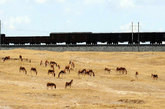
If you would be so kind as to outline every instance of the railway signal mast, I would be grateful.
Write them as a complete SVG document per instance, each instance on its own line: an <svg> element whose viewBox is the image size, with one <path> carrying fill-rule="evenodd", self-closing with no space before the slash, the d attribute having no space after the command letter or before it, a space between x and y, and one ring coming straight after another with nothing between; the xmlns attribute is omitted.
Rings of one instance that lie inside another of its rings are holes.
<svg viewBox="0 0 165 109"><path fill-rule="evenodd" d="M1 45L1 19L0 21L0 47Z"/></svg>
<svg viewBox="0 0 165 109"><path fill-rule="evenodd" d="M140 23L138 22L138 39L137 39L137 42L138 43L137 46L138 46L138 51L139 51L139 46L140 46L140 36L139 35L140 35ZM134 40L133 37L134 37L133 30L134 30L134 25L132 21L132 51L133 51L133 45L134 45L133 41ZM136 41L135 44L136 44ZM136 25L135 26L136 26ZM136 28L136 27L135 27Z"/></svg>
<svg viewBox="0 0 165 109"><path fill-rule="evenodd" d="M132 23L132 52L133 50L133 21Z"/></svg>
<svg viewBox="0 0 165 109"><path fill-rule="evenodd" d="M139 34L140 35L139 33L140 29L140 27L139 29L140 23L138 21L138 52L139 52L140 40Z"/></svg>

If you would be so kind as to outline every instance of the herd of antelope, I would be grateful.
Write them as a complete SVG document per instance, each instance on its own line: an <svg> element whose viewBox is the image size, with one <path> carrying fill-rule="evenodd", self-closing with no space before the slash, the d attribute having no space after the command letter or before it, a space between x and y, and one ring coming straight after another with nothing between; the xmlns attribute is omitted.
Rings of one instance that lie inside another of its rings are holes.
<svg viewBox="0 0 165 109"><path fill-rule="evenodd" d="M127 72L126 68L122 67L117 67L116 70L116 72L118 72L122 74L127 74ZM151 78L155 79L156 81L158 79L158 75L156 74L151 74ZM105 71L110 73L112 69L105 67L104 71L105 69ZM138 78L139 72L135 72L135 76L137 80Z"/></svg>
<svg viewBox="0 0 165 109"><path fill-rule="evenodd" d="M52 75L54 77L56 76L55 67L56 67L61 71L58 73L58 77L56 78L60 78L62 74L63 75L67 73L70 73L73 69L74 71L75 65L76 64L72 61L69 61L68 65L63 68L65 69L61 69L60 65L56 62L54 61L50 61L46 60L46 61L41 60L40 62L40 66L49 67L50 65L50 68L47 73L49 74L47 75ZM5 56L7 57L2 58L3 62L7 61L8 60L14 60L12 59L16 60L25 61L23 60L30 62L31 64L31 60L29 60L25 58L25 60L20 54L18 59L14 58L10 58L10 56ZM28 74L27 70L24 66L20 66L19 69L20 74L22 72L26 75ZM95 76L94 72L90 68L90 70L83 69L86 71L82 73L92 76L91 75ZM54 83L48 82L47 85L47 90L50 86L52 88L56 88L56 84ZM34 72L36 76L37 74L38 76L38 73L37 68L33 67L31 67L30 72ZM70 82L66 82L65 87L66 89L69 85L70 88L73 82L73 78ZM79 75L79 72L78 73Z"/></svg>
<svg viewBox="0 0 165 109"><path fill-rule="evenodd" d="M46 60L46 61L41 60L40 62L40 66L42 66L46 67L50 66L50 69L48 71L48 75L52 75L54 77L56 76L55 67L56 67L61 71L58 74L57 78L60 78L62 74L63 75L67 73L70 73L73 69L74 71L75 65L75 64L72 60L71 62L70 60L68 65L64 67L65 68L61 70L61 69L60 65L56 62L54 61L50 61ZM86 75L93 76L94 78L95 74L94 71L91 69L80 69L82 70L78 70L78 75ZM123 67L117 67L115 70L121 74L125 74L126 76L127 72L127 69ZM20 55L18 59L14 58L13 59L16 60L27 61L31 63L31 60L25 58L25 59ZM47 88L51 87L52 88L56 88L56 84L54 83L48 82L47 84ZM27 71L25 67L21 66L20 65L19 72L25 72L23 73L27 74ZM37 76L38 72L37 69L35 67L31 67L30 72L34 72ZM73 82L73 78L70 82L66 82L65 87L66 89L69 85L70 88ZM156 74L151 74L151 78L152 78L156 80L158 79L158 75ZM10 56L5 56L7 57L2 58L3 62L4 62L11 59ZM109 75L110 73L112 70L112 69L105 67L104 71L107 72L109 72ZM136 79L137 78L138 78L139 73L137 71L135 74Z"/></svg>

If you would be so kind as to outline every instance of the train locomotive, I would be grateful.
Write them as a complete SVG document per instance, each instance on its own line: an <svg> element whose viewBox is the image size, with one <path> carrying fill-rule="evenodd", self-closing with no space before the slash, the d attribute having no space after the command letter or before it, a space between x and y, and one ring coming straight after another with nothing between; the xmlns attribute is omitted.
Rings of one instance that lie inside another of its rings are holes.
<svg viewBox="0 0 165 109"><path fill-rule="evenodd" d="M0 37L0 44L3 45L8 45L12 44L17 45L17 44L22 45L28 44L33 45L40 45L43 43L47 45L52 44L56 45L60 43L64 43L67 45L76 45L80 43L84 43L87 45L97 45L99 42L102 43L109 45L117 45L120 43L127 42L128 45L136 44L140 44L140 42L146 43L144 42L149 42L149 44L162 44L163 41L165 41L165 32L147 32L133 33L129 32L125 33L101 33L83 32L71 32L69 33L50 33L50 35L48 36L6 36L5 34L1 34Z"/></svg>

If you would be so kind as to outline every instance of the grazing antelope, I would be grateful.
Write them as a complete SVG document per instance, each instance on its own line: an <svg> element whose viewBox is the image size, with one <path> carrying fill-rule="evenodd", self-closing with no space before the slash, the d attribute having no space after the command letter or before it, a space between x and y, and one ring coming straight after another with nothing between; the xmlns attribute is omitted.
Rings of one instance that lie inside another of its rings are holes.
<svg viewBox="0 0 165 109"><path fill-rule="evenodd" d="M60 65L57 65L58 69L60 69Z"/></svg>
<svg viewBox="0 0 165 109"><path fill-rule="evenodd" d="M23 60L23 59L21 55L19 55L19 58L22 62Z"/></svg>
<svg viewBox="0 0 165 109"><path fill-rule="evenodd" d="M69 62L69 66L70 64L72 68L75 68L75 66L74 62L70 61Z"/></svg>
<svg viewBox="0 0 165 109"><path fill-rule="evenodd" d="M86 72L86 69L82 69L84 70L79 70L78 73L78 75L83 74L87 73Z"/></svg>
<svg viewBox="0 0 165 109"><path fill-rule="evenodd" d="M138 73L137 71L135 74L136 76L140 74Z"/></svg>
<svg viewBox="0 0 165 109"><path fill-rule="evenodd" d="M135 74L136 79L138 79L138 77L139 73L137 71Z"/></svg>
<svg viewBox="0 0 165 109"><path fill-rule="evenodd" d="M95 72L94 74L93 70L89 69L91 70L88 70L84 73L91 76L93 73L93 76L95 76ZM92 73L92 74L91 75L91 73Z"/></svg>
<svg viewBox="0 0 165 109"><path fill-rule="evenodd" d="M51 65L51 67L54 71L54 65Z"/></svg>
<svg viewBox="0 0 165 109"><path fill-rule="evenodd" d="M29 60L29 63L31 63L31 60Z"/></svg>
<svg viewBox="0 0 165 109"><path fill-rule="evenodd" d="M31 70L32 71L36 73L37 76L37 72L36 68L32 67Z"/></svg>
<svg viewBox="0 0 165 109"><path fill-rule="evenodd" d="M127 72L126 68L122 67L117 67L116 70L117 71L122 73L123 75L124 73L127 74Z"/></svg>
<svg viewBox="0 0 165 109"><path fill-rule="evenodd" d="M61 74L66 74L66 71L65 70L61 70L58 75L58 77L59 79Z"/></svg>
<svg viewBox="0 0 165 109"><path fill-rule="evenodd" d="M53 86L56 90L56 84L52 83L49 83L48 81L47 86L47 90L49 87L53 88Z"/></svg>
<svg viewBox="0 0 165 109"><path fill-rule="evenodd" d="M104 70L110 73L111 69L107 68L104 69Z"/></svg>
<svg viewBox="0 0 165 109"><path fill-rule="evenodd" d="M23 73L24 71L26 75L27 73L27 69L26 71L25 67L20 66L19 72L23 71Z"/></svg>
<svg viewBox="0 0 165 109"><path fill-rule="evenodd" d="M41 59L40 63L40 67L43 63L43 62Z"/></svg>
<svg viewBox="0 0 165 109"><path fill-rule="evenodd" d="M48 76L50 74L54 75L55 78L55 71L53 70L48 70Z"/></svg>
<svg viewBox="0 0 165 109"><path fill-rule="evenodd" d="M53 61L50 61L50 65L56 65L57 67L57 63Z"/></svg>
<svg viewBox="0 0 165 109"><path fill-rule="evenodd" d="M65 70L69 72L70 74L70 66L68 65L69 66L65 66Z"/></svg>
<svg viewBox="0 0 165 109"><path fill-rule="evenodd" d="M46 68L49 63L46 59L45 64L45 66Z"/></svg>
<svg viewBox="0 0 165 109"><path fill-rule="evenodd" d="M151 74L151 76L152 78L157 80L158 79L158 75L156 74Z"/></svg>
<svg viewBox="0 0 165 109"><path fill-rule="evenodd" d="M10 59L10 56L7 56L3 58L2 57L3 61L5 61Z"/></svg>
<svg viewBox="0 0 165 109"><path fill-rule="evenodd" d="M73 82L73 78L70 82L66 82L65 87L66 89L69 85L70 87L70 89Z"/></svg>
<svg viewBox="0 0 165 109"><path fill-rule="evenodd" d="M24 60L30 63L31 63L31 60L26 58L24 58Z"/></svg>

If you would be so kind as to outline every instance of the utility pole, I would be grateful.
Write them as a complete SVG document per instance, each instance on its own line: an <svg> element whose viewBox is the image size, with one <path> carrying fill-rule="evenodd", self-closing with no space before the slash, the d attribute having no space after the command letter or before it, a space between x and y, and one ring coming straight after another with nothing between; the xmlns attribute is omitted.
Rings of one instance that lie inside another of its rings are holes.
<svg viewBox="0 0 165 109"><path fill-rule="evenodd" d="M0 21L0 47L1 45L1 19Z"/></svg>
<svg viewBox="0 0 165 109"><path fill-rule="evenodd" d="M140 23L138 21L138 53L139 51L140 41L140 37L139 34L140 36L139 30L140 32Z"/></svg>
<svg viewBox="0 0 165 109"><path fill-rule="evenodd" d="M132 23L132 52L133 50L133 21Z"/></svg>

